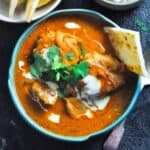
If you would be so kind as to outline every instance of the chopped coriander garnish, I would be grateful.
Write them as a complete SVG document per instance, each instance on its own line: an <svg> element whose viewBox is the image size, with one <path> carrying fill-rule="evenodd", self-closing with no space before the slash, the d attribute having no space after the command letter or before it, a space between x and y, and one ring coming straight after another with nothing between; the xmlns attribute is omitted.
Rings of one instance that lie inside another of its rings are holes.
<svg viewBox="0 0 150 150"><path fill-rule="evenodd" d="M31 73L33 77L40 78L41 74L42 75L38 70L39 69L35 69L37 68L33 65L31 65L30 68L30 73Z"/></svg>
<svg viewBox="0 0 150 150"><path fill-rule="evenodd" d="M56 75L56 81L59 81L61 76L60 72L57 72Z"/></svg>
<svg viewBox="0 0 150 150"><path fill-rule="evenodd" d="M87 52L86 51L82 43L80 43L80 52L83 57L84 57Z"/></svg>
<svg viewBox="0 0 150 150"><path fill-rule="evenodd" d="M56 70L61 69L66 67L63 63L59 62L53 62L51 65L51 69L54 70Z"/></svg>
<svg viewBox="0 0 150 150"><path fill-rule="evenodd" d="M80 78L81 76L82 78L88 75L88 71L89 63L84 61L79 64L74 65L73 68L73 73L76 79Z"/></svg>
<svg viewBox="0 0 150 150"><path fill-rule="evenodd" d="M60 52L59 48L55 45L52 45L49 49L48 53L47 54L47 55L49 59L55 61L53 60L57 61L56 60L58 61L60 58Z"/></svg>
<svg viewBox="0 0 150 150"><path fill-rule="evenodd" d="M63 63L60 53L60 49L55 45L52 45L48 50L46 53L47 56L46 59L36 50L33 52L33 56L34 60L32 64L30 66L30 72L34 77L39 79L40 78L47 81L53 81L58 83L61 95L67 95L64 90L65 89L67 84L69 84L73 85L79 80L83 78L88 75L89 63L85 61L81 61L77 63L79 64L70 65L68 66ZM69 53L65 55L66 60L67 59L71 59L74 57L74 53L72 52ZM85 54L85 49L84 51L83 45L81 49L82 55ZM48 59L50 59L47 61L45 60Z"/></svg>
<svg viewBox="0 0 150 150"><path fill-rule="evenodd" d="M64 69L64 73L68 75L70 74L69 71L65 70Z"/></svg>
<svg viewBox="0 0 150 150"><path fill-rule="evenodd" d="M31 66L30 64L30 70L31 74L35 77L40 78L42 74L42 72L45 72L46 71L48 66L47 65L46 60L45 60L40 56L38 52L34 51L33 54L34 62Z"/></svg>
<svg viewBox="0 0 150 150"><path fill-rule="evenodd" d="M73 58L74 57L74 53L72 52L66 54L65 53L64 58L69 60Z"/></svg>

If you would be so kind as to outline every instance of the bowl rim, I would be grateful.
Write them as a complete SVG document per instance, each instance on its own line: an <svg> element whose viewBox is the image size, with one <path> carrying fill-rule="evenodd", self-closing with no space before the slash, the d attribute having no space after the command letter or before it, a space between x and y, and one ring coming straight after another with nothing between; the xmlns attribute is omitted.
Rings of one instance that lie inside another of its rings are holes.
<svg viewBox="0 0 150 150"><path fill-rule="evenodd" d="M52 11L60 4L62 0L55 0L52 4L48 4L50 5L49 8L49 9L43 11L45 12L40 15L34 16L33 17L30 23L40 18L41 18L46 15ZM2 14L0 14L0 21L2 21L10 23L29 23L27 22L23 19L17 19L19 20L8 17L10 16L5 16ZM43 8L39 8L42 9L46 6L41 7Z"/></svg>
<svg viewBox="0 0 150 150"><path fill-rule="evenodd" d="M14 81L14 71L16 62L16 58L20 50L20 48L22 44L28 35L40 24L49 18L53 16L58 15L62 13L86 13L86 15L91 15L100 19L108 23L112 26L119 27L118 25L106 17L99 13L98 12L86 9L64 9L66 10L61 10L55 11L49 14L43 18L39 20L34 23L29 27L25 30L18 40L14 48L10 63L10 65L8 75L8 87L11 98L17 110L25 122L29 125L34 129L43 134L49 137L60 140L72 142L82 142L87 140L92 137L99 135L101 135L111 130L120 123L126 118L133 108L136 102L137 102L137 98L141 90L141 79L138 75L137 78L137 82L134 94L129 105L121 116L117 119L111 124L105 128L103 129L84 136L79 136L77 137L60 135L56 133L49 131L45 129L39 125L27 114L22 105L17 94Z"/></svg>
<svg viewBox="0 0 150 150"><path fill-rule="evenodd" d="M123 3L117 2L116 2L105 0L95 0L99 2L99 3L103 3L114 6L123 6L121 7L126 6L133 5L133 4L143 1L141 0L134 0L126 2L121 2Z"/></svg>

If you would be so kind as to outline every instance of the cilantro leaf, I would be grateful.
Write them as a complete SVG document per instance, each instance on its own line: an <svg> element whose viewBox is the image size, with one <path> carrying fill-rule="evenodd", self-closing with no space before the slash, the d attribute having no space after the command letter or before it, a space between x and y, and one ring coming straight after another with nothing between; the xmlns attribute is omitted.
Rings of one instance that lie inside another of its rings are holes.
<svg viewBox="0 0 150 150"><path fill-rule="evenodd" d="M66 67L63 63L59 62L53 62L51 66L52 71L53 70L56 70L61 69Z"/></svg>
<svg viewBox="0 0 150 150"><path fill-rule="evenodd" d="M68 75L71 73L67 70L64 70L64 73Z"/></svg>
<svg viewBox="0 0 150 150"><path fill-rule="evenodd" d="M49 58L51 62L50 66L51 64L51 69L53 70L57 70L65 67L65 66L61 61L60 51L58 47L56 45L52 45L49 49L48 53L47 54L48 58Z"/></svg>
<svg viewBox="0 0 150 150"><path fill-rule="evenodd" d="M42 73L43 71L44 73L47 69L47 67L48 67L46 62L40 55L37 51L34 51L33 54L34 62L31 66L30 64L30 72L33 76L37 78L41 77Z"/></svg>
<svg viewBox="0 0 150 150"><path fill-rule="evenodd" d="M52 70L48 70L48 71L43 73L41 77L42 80L49 81L55 81L56 73L53 71Z"/></svg>
<svg viewBox="0 0 150 150"><path fill-rule="evenodd" d="M80 78L81 76L82 78L88 75L88 71L89 63L84 61L79 64L73 66L73 73L76 79Z"/></svg>
<svg viewBox="0 0 150 150"><path fill-rule="evenodd" d="M41 75L41 74L36 68L34 65L30 65L30 72L33 77L39 78Z"/></svg>
<svg viewBox="0 0 150 150"><path fill-rule="evenodd" d="M56 75L56 81L60 81L61 74L59 73L61 72L57 72Z"/></svg>
<svg viewBox="0 0 150 150"><path fill-rule="evenodd" d="M84 47L82 43L80 43L80 52L83 57L84 57L87 52Z"/></svg>
<svg viewBox="0 0 150 150"><path fill-rule="evenodd" d="M74 53L72 52L66 54L65 53L64 58L69 60L73 58L74 57Z"/></svg>
<svg viewBox="0 0 150 150"><path fill-rule="evenodd" d="M63 83L65 87L69 82L69 84L74 85L77 81L78 80L84 77L88 74L89 63L84 61L82 61L78 64L67 66L63 63L61 57L60 53L60 49L55 45L52 45L46 52L47 58L48 56L49 61L46 61L46 59L42 57L43 56L39 54L38 51L34 51L33 54L33 62L30 66L30 72L34 77L43 79L47 81L54 81L58 83ZM66 59L72 59L75 53L71 52L67 54L65 56ZM83 56L84 54L85 56L85 50L82 45L81 51ZM64 92L65 88L59 88ZM64 94L66 95L66 93L63 93ZM59 82L60 81L62 82Z"/></svg>
<svg viewBox="0 0 150 150"><path fill-rule="evenodd" d="M49 49L49 50L47 54L48 58L51 60L53 60L57 58L57 60L60 59L60 51L58 47L56 45L52 45Z"/></svg>
<svg viewBox="0 0 150 150"><path fill-rule="evenodd" d="M38 52L34 52L33 54L34 60L34 64L37 70L38 68L39 72L43 72L46 71L47 66L48 67L46 62L47 61L43 59Z"/></svg>

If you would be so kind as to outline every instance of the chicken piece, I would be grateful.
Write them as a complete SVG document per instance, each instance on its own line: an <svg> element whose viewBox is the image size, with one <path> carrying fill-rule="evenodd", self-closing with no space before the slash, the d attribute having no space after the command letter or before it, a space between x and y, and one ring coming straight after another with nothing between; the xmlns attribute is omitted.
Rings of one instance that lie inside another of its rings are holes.
<svg viewBox="0 0 150 150"><path fill-rule="evenodd" d="M52 90L46 83L40 80L36 81L34 81L32 85L31 91L37 95L43 104L50 105L54 105L57 99L57 92L56 90Z"/></svg>
<svg viewBox="0 0 150 150"><path fill-rule="evenodd" d="M80 41L81 40L77 37L69 33L65 33L60 31L57 31L56 34L56 41L59 47L63 50L69 52L69 51L75 49L76 51L79 47L79 45L78 45Z"/></svg>
<svg viewBox="0 0 150 150"><path fill-rule="evenodd" d="M66 85L66 90L68 94L68 96L75 97L77 96L77 91L75 89L75 87L74 87L69 84Z"/></svg>
<svg viewBox="0 0 150 150"><path fill-rule="evenodd" d="M60 49L61 50L60 52L62 56L62 60L64 64L68 65L75 64L79 61L80 55L80 39L77 37L68 33L64 33L59 31L56 32L50 31L47 33L43 33L45 34L40 35L39 39L36 44L37 44L36 46L36 50L40 52L42 55L47 49L48 48L53 44L56 44ZM64 56L69 53L73 53L73 57L69 59L66 59Z"/></svg>
<svg viewBox="0 0 150 150"><path fill-rule="evenodd" d="M61 50L61 55L64 56L68 53L73 52L74 55L72 59L71 60L63 59L63 61L66 65L73 64L77 63L79 59L80 55L80 46L81 40L77 37L69 33L64 33L60 31L57 31L56 34L56 42L58 46Z"/></svg>
<svg viewBox="0 0 150 150"><path fill-rule="evenodd" d="M90 55L85 57L87 57L87 60L90 64L98 66L102 68L102 67L110 71L116 71L116 70L120 72L123 71L124 71L125 65L124 65L116 58L110 55L106 54L99 54L101 53L94 52L92 56L90 53Z"/></svg>
<svg viewBox="0 0 150 150"><path fill-rule="evenodd" d="M125 74L121 74L112 72L109 72L108 75L108 81L107 78L102 78L100 79L101 83L101 95L105 95L117 89L123 85L125 84L125 80L126 78Z"/></svg>
<svg viewBox="0 0 150 150"><path fill-rule="evenodd" d="M88 99L83 101L83 102L85 105L86 106L93 112L95 112L99 110L104 110L107 106L111 98L110 96L104 96L106 97L102 97L94 98L92 97Z"/></svg>
<svg viewBox="0 0 150 150"><path fill-rule="evenodd" d="M81 97L84 99L93 98L101 96L106 95L111 92L115 90L121 86L125 83L126 75L127 77L127 72L124 65L118 60L114 57L110 55L106 54L100 54L96 52L94 52L93 55L87 56L86 55L86 60L90 63L89 72L90 75L89 75L83 79L82 80L84 86L82 87L81 92Z"/></svg>
<svg viewBox="0 0 150 150"><path fill-rule="evenodd" d="M37 50L41 53L43 53L43 49L48 48L53 44L55 43L55 40L56 36L55 32L51 31L49 31L49 32L41 34L36 44L37 44L36 47Z"/></svg>
<svg viewBox="0 0 150 150"><path fill-rule="evenodd" d="M91 100L98 99L102 96L104 96L111 92L115 90L124 84L125 84L125 79L123 75L115 73L109 72L109 76L108 80L107 78L98 78L92 75L89 75L84 78L83 79L79 81L78 88L80 92L80 97L85 100Z"/></svg>
<svg viewBox="0 0 150 150"><path fill-rule="evenodd" d="M65 103L67 111L71 117L78 119L84 116L89 117L87 118L92 118L92 116L93 116L91 111L83 104L81 100L74 97L69 97L71 98L65 98Z"/></svg>
<svg viewBox="0 0 150 150"><path fill-rule="evenodd" d="M47 110L45 106L44 106L36 92L32 90L32 86L34 81L32 81L28 80L30 81L26 80L24 81L23 82L24 86L23 86L25 91L27 95L27 97L28 97L35 102L36 102L41 109L42 110L46 112L47 112Z"/></svg>
<svg viewBox="0 0 150 150"><path fill-rule="evenodd" d="M9 3L9 16L12 17L14 16L15 10L17 7L18 6L24 2L26 1L24 0L10 0Z"/></svg>

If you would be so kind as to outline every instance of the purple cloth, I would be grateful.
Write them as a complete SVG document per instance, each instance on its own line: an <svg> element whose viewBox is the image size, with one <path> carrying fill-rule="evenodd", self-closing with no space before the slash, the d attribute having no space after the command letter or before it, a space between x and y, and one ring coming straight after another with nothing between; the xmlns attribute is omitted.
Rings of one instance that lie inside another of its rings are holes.
<svg viewBox="0 0 150 150"><path fill-rule="evenodd" d="M121 140L124 133L124 127L125 121L124 121L114 129L113 130L112 132L107 139L104 144L104 147L103 145L104 150L117 150L119 146Z"/></svg>

